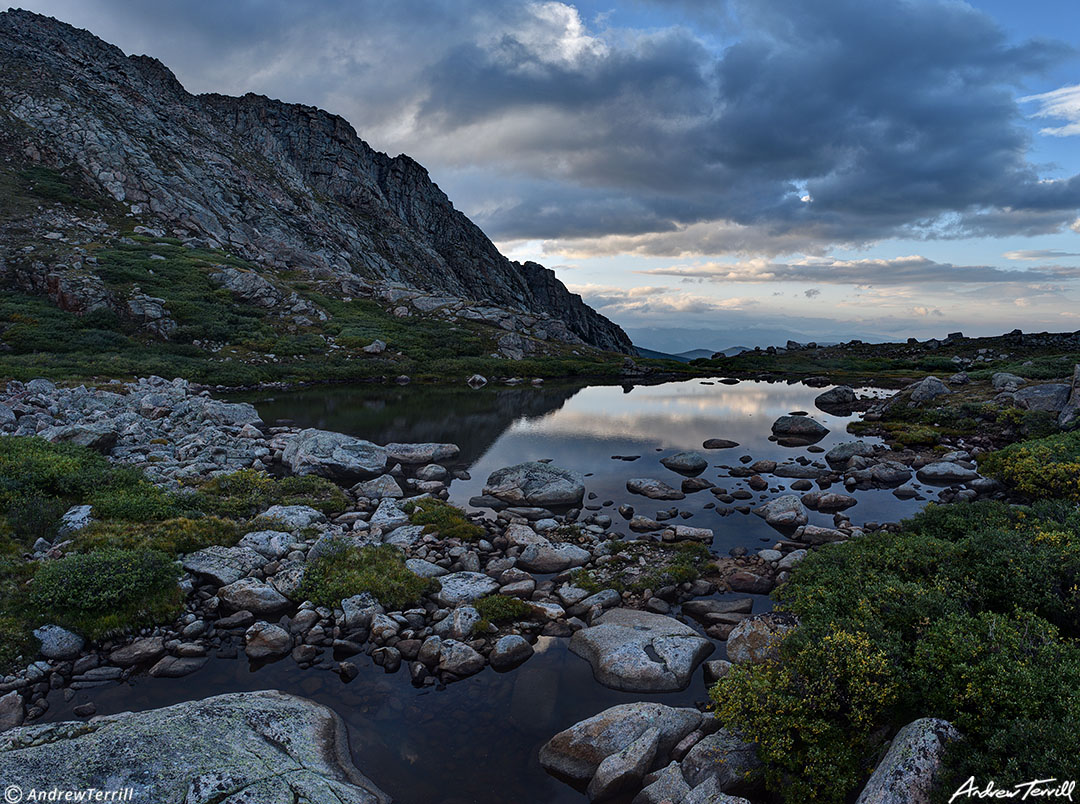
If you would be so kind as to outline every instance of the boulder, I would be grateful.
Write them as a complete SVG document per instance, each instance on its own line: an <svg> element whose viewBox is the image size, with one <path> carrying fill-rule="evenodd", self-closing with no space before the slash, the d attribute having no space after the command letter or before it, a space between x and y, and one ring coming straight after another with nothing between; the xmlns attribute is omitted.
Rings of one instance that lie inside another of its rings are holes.
<svg viewBox="0 0 1080 804"><path fill-rule="evenodd" d="M691 708L676 708L653 702L637 702L616 705L570 727L551 738L539 751L539 763L549 772L560 778L581 784L590 781L603 760L627 747L650 728L657 728L659 735L656 756L666 761L675 746L685 737L699 727L704 717L698 710Z"/></svg>
<svg viewBox="0 0 1080 804"><path fill-rule="evenodd" d="M0 696L0 734L23 724L25 717L25 708L22 696L18 691L12 690Z"/></svg>
<svg viewBox="0 0 1080 804"><path fill-rule="evenodd" d="M725 728L706 736L693 746L682 761L682 773L691 787L696 787L711 778L715 779L720 791L727 792L751 788L759 778L762 767L755 745L741 740Z"/></svg>
<svg viewBox="0 0 1080 804"><path fill-rule="evenodd" d="M686 782L678 763L673 761L663 769L651 774L644 779L645 785L633 800L631 804L672 804L676 802L681 802L690 791L690 787Z"/></svg>
<svg viewBox="0 0 1080 804"><path fill-rule="evenodd" d="M71 507L63 514L57 527L57 538L61 540L67 538L89 526L93 522L91 505L77 505Z"/></svg>
<svg viewBox="0 0 1080 804"><path fill-rule="evenodd" d="M278 657L286 654L292 649L292 638L287 630L277 625L260 621L251 625L245 632L245 654L252 659L262 659Z"/></svg>
<svg viewBox="0 0 1080 804"><path fill-rule="evenodd" d="M585 490L584 478L577 472L538 462L527 462L495 471L489 477L483 489L483 494L492 496L512 505L551 506L577 505L582 502Z"/></svg>
<svg viewBox="0 0 1080 804"><path fill-rule="evenodd" d="M260 514L260 519L273 520L289 531L301 530L316 524L326 523L327 519L326 515L311 506L301 505L273 505Z"/></svg>
<svg viewBox="0 0 1080 804"><path fill-rule="evenodd" d="M826 461L831 465L846 465L851 458L856 456L867 457L872 457L874 453L873 447L865 442L861 441L846 442L838 445L829 450L825 455Z"/></svg>
<svg viewBox="0 0 1080 804"><path fill-rule="evenodd" d="M629 492L642 495L651 499L664 500L680 500L685 498L685 493L678 489L674 488L660 480L651 478L631 478L626 481L626 487Z"/></svg>
<svg viewBox="0 0 1080 804"><path fill-rule="evenodd" d="M442 606L453 607L472 602L486 595L497 591L499 587L499 582L485 574L477 572L461 571L440 578L441 589L435 594L435 598Z"/></svg>
<svg viewBox="0 0 1080 804"><path fill-rule="evenodd" d="M769 612L750 617L737 624L728 636L727 645L728 659L735 664L755 663L778 657L781 640L798 626L798 619L792 615L776 612Z"/></svg>
<svg viewBox="0 0 1080 804"><path fill-rule="evenodd" d="M715 649L712 642L699 635L694 629L670 617L649 612L618 608L608 611L596 619L594 625L574 632L569 649L591 663L596 681L614 689L639 692L657 692L681 690L687 687L697 666Z"/></svg>
<svg viewBox="0 0 1080 804"><path fill-rule="evenodd" d="M24 789L53 789L60 779L66 789L132 789L132 801L152 801L158 804L217 801L292 804L297 801L346 801L358 804L389 804L389 797L361 774L350 758L346 729L339 717L323 705L274 690L223 695L143 712L98 716L91 721L54 723L19 727L0 736L0 778L17 779Z"/></svg>
<svg viewBox="0 0 1080 804"><path fill-rule="evenodd" d="M685 451L661 458L660 463L667 468L673 471L688 475L698 475L708 467L708 460L698 452L690 451Z"/></svg>
<svg viewBox="0 0 1080 804"><path fill-rule="evenodd" d="M384 473L387 461L387 450L370 442L344 434L311 428L302 431L290 440L283 453L282 461L295 475L319 475L336 481L351 482L376 477Z"/></svg>
<svg viewBox="0 0 1080 804"><path fill-rule="evenodd" d="M691 790L679 804L751 804L746 799L725 794L720 790L718 781L712 776Z"/></svg>
<svg viewBox="0 0 1080 804"><path fill-rule="evenodd" d="M726 449L738 447L740 443L729 440L717 438L711 438L705 440L702 445L704 449Z"/></svg>
<svg viewBox="0 0 1080 804"><path fill-rule="evenodd" d="M180 678L195 672L203 667L207 662L207 657L185 657L169 655L165 655L147 671L149 675L156 678Z"/></svg>
<svg viewBox="0 0 1080 804"><path fill-rule="evenodd" d="M921 718L906 725L898 732L885 756L874 771L857 800L856 804L930 804L934 788L941 775L943 757L948 743L960 738L960 734L948 721L932 718Z"/></svg>
<svg viewBox="0 0 1080 804"><path fill-rule="evenodd" d="M819 395L815 399L815 404L818 408L825 409L844 407L848 407L852 405L856 402L856 396L855 392L851 387L845 386L837 386Z"/></svg>
<svg viewBox="0 0 1080 804"><path fill-rule="evenodd" d="M933 400L942 395L947 395L952 393L946 385L938 378L933 376L929 376L907 387L910 402L917 404L922 404Z"/></svg>
<svg viewBox="0 0 1080 804"><path fill-rule="evenodd" d="M78 658L86 642L81 636L59 626L55 625L45 625L33 630L33 634L40 642L40 653L45 659L62 660L68 660Z"/></svg>
<svg viewBox="0 0 1080 804"><path fill-rule="evenodd" d="M426 464L451 460L457 457L461 451L458 445L449 443L389 443L385 447L388 458L392 461L407 464Z"/></svg>
<svg viewBox="0 0 1080 804"><path fill-rule="evenodd" d="M1017 375L1005 372L996 372L991 378L993 389L1000 391L1014 391L1024 385L1028 382L1023 378Z"/></svg>
<svg viewBox="0 0 1080 804"><path fill-rule="evenodd" d="M491 666L497 670L503 670L518 666L533 655L534 649L521 635L510 634L500 638L493 647L488 658Z"/></svg>
<svg viewBox="0 0 1080 804"><path fill-rule="evenodd" d="M378 499L387 498L400 499L404 497L404 492L393 476L386 474L373 479L356 484L351 490L356 496L372 499Z"/></svg>
<svg viewBox="0 0 1080 804"><path fill-rule="evenodd" d="M782 495L755 509L754 513L763 517L768 524L780 528L798 527L808 522L808 513L800 498L796 495Z"/></svg>
<svg viewBox="0 0 1080 804"><path fill-rule="evenodd" d="M279 613L289 608L291 604L287 598L271 586L263 581L251 577L238 580L219 589L217 595L227 610L234 611L242 610L251 612L256 615Z"/></svg>
<svg viewBox="0 0 1080 804"><path fill-rule="evenodd" d="M516 566L528 572L543 573L553 573L584 565L591 559L591 552L581 547L566 543L554 543L542 538L524 547L517 560Z"/></svg>
<svg viewBox="0 0 1080 804"><path fill-rule="evenodd" d="M254 571L266 563L266 559L263 555L248 547L235 546L231 547L211 546L187 555L182 561L183 568L190 573L203 577L220 586L228 585L248 576Z"/></svg>
<svg viewBox="0 0 1080 804"><path fill-rule="evenodd" d="M771 427L772 434L778 438L796 440L806 443L813 443L822 439L829 431L826 427L808 416L800 416L786 415L778 418Z"/></svg>
<svg viewBox="0 0 1080 804"><path fill-rule="evenodd" d="M275 560L280 558L288 552L293 539L292 535L285 532L270 530L248 532L239 542L237 546L243 548L248 548L260 554L268 560Z"/></svg>
<svg viewBox="0 0 1080 804"><path fill-rule="evenodd" d="M165 654L164 639L161 637L148 637L146 638L138 639L128 645L112 651L109 657L109 663L123 667L133 666L146 663L155 662Z"/></svg>
<svg viewBox="0 0 1080 804"><path fill-rule="evenodd" d="M110 424L94 423L61 426L60 425L48 427L36 434L40 437L54 443L69 443L107 453L117 442L119 435L114 426Z"/></svg>
<svg viewBox="0 0 1080 804"><path fill-rule="evenodd" d="M601 762L588 786L587 791L590 801L604 800L638 787L642 779L654 761L660 741L660 730L655 727L650 727L623 749L604 758Z"/></svg>
<svg viewBox="0 0 1080 804"><path fill-rule="evenodd" d="M1072 390L1070 384L1060 384L1049 383L1045 384L1034 385L1021 388L1015 392L1014 396L1019 407L1034 411L1042 411L1056 414L1060 414L1068 404Z"/></svg>
<svg viewBox="0 0 1080 804"><path fill-rule="evenodd" d="M465 643L450 639L444 639L441 643L439 658L439 669L444 672L448 672L461 677L472 675L480 671L485 664L484 657L471 647Z"/></svg>
<svg viewBox="0 0 1080 804"><path fill-rule="evenodd" d="M955 483L964 483L976 479L979 475L975 470L967 468L957 463L945 461L939 461L920 468L917 472L917 477L923 482L935 485L949 485Z"/></svg>

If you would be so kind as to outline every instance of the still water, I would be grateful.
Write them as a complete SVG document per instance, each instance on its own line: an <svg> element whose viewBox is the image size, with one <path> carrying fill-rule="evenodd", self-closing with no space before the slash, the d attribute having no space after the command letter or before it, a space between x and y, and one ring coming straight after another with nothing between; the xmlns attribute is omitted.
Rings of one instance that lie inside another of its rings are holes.
<svg viewBox="0 0 1080 804"><path fill-rule="evenodd" d="M626 529L615 507L628 502L646 516L673 505L691 514L687 523L715 529L714 549L723 552L738 545L758 550L779 536L756 515L721 515L706 506L716 498L706 490L676 502L656 502L626 492L629 477L657 477L677 487L682 477L658 463L663 456L687 449L700 450L705 438L722 438L740 442L738 448L704 452L711 464L702 476L731 491L746 488L745 480L728 477L726 466L738 466L741 455L785 461L800 455L821 459L802 448L786 448L768 440L772 423L780 414L807 410L831 431L818 445L825 449L852 438L844 433L849 418L816 411L812 400L823 390L779 383L746 382L731 386L694 381L635 387L562 385L472 388L354 386L247 395L269 425L278 420L350 433L377 442L454 442L462 448L457 468L467 469L473 479L451 484L451 500L466 506L493 470L527 460L552 459L555 464L585 473L590 507L612 515L615 529ZM708 699L701 673L684 692L655 695L615 692L595 683L588 664L568 651L568 639L544 637L536 646L537 654L518 669L500 674L491 669L442 690L413 688L405 670L389 676L363 656L353 658L361 674L349 684L324 668L299 669L289 657L257 668L241 658L214 657L204 668L180 681L139 676L128 683L80 691L67 703L57 691L50 698L49 720L71 719L73 706L93 700L100 714L153 708L227 692L274 688L311 698L334 708L347 722L356 765L402 804L583 804L585 796L548 776L538 765L537 750L553 734L612 705L639 700L657 700L672 705L692 705ZM884 490L857 492L858 504L846 512L855 523L897 520L919 509L920 501L901 502ZM755 597L755 611L769 610L768 598ZM613 455L640 455L634 462L612 460ZM832 518L812 513L815 522L828 525ZM778 492L756 493L751 505ZM774 477L774 489L792 482ZM712 658L724 656L722 642Z"/></svg>

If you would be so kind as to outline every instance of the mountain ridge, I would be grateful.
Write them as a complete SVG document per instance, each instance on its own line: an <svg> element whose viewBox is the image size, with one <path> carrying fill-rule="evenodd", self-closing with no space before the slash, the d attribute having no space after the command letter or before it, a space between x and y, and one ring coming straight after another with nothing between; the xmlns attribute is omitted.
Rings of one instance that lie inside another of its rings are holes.
<svg viewBox="0 0 1080 804"><path fill-rule="evenodd" d="M169 69L152 56L130 56L89 32L28 11L0 12L0 67L6 79L0 87L0 127L17 125L39 160L77 164L88 182L137 215L150 216L180 238L200 238L258 266L300 272L317 279L336 283L344 297L367 285L398 285L559 319L569 331L566 338L609 351L633 353L633 346L622 329L590 308L541 265L508 261L474 223L457 210L420 164L404 154L393 158L370 147L344 118L313 107L252 95L189 94Z"/></svg>

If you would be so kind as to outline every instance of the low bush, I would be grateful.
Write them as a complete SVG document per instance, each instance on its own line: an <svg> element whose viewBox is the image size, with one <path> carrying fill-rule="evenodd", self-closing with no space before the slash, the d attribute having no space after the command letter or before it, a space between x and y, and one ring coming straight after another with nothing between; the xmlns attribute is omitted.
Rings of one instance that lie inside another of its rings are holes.
<svg viewBox="0 0 1080 804"><path fill-rule="evenodd" d="M398 609L418 602L423 594L434 586L432 581L418 576L407 569L401 552L391 544L358 548L338 543L308 564L299 593L301 597L329 607L340 605L341 600L363 592L369 592L386 607Z"/></svg>
<svg viewBox="0 0 1080 804"><path fill-rule="evenodd" d="M1080 503L1080 430L1016 443L982 457L980 461L980 469L986 474L997 479L1031 499L1061 498Z"/></svg>
<svg viewBox="0 0 1080 804"><path fill-rule="evenodd" d="M134 626L156 623L174 616L182 602L178 582L179 570L171 557L157 550L109 549L73 554L60 559L43 563L34 575L29 604L36 619L55 623L72 629L90 638L97 638Z"/></svg>
<svg viewBox="0 0 1080 804"><path fill-rule="evenodd" d="M468 520L463 511L441 500L433 498L422 498L405 504L402 509L409 514L410 520L414 525L424 525L424 533L435 533L446 539L456 538L465 541L473 541L486 537L485 528Z"/></svg>
<svg viewBox="0 0 1080 804"><path fill-rule="evenodd" d="M969 776L993 777L1001 787L1056 773L1066 778L1077 773L1075 746L1080 744L1080 645L1080 515L1074 503L1055 501L1025 507L993 502L931 506L905 523L899 532L881 532L813 551L774 593L778 608L798 615L801 627L782 645L780 661L737 668L712 691L721 720L761 746L769 785L786 801L841 801L851 794L880 751L876 736L925 715L954 721L966 738L947 752L952 788Z"/></svg>

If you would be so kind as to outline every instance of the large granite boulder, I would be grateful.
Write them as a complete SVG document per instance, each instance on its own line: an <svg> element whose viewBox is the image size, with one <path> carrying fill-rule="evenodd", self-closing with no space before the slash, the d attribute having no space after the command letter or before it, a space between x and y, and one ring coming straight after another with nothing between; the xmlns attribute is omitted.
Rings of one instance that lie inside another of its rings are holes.
<svg viewBox="0 0 1080 804"><path fill-rule="evenodd" d="M687 687L697 666L715 649L713 643L700 635L692 628L668 616L637 610L619 608L603 613L590 627L574 632L569 649L591 663L596 680L613 689L642 692L657 692L683 690Z"/></svg>
<svg viewBox="0 0 1080 804"><path fill-rule="evenodd" d="M383 474L387 463L387 453L385 449L370 442L341 433L310 428L303 430L290 441L283 452L282 461L295 475L319 475L336 481L351 482L377 477Z"/></svg>
<svg viewBox="0 0 1080 804"><path fill-rule="evenodd" d="M815 406L821 409L826 410L849 407L856 402L856 393L850 386L837 386L815 397Z"/></svg>
<svg viewBox="0 0 1080 804"><path fill-rule="evenodd" d="M940 396L947 395L952 393L948 387L938 378L933 376L929 376L907 387L910 402L917 404L922 404L933 400Z"/></svg>
<svg viewBox="0 0 1080 804"><path fill-rule="evenodd" d="M941 774L943 756L948 743L960 738L960 734L948 721L932 718L921 718L906 725L898 732L885 756L874 771L855 804L930 804L934 787Z"/></svg>
<svg viewBox="0 0 1080 804"><path fill-rule="evenodd" d="M1014 394L1015 399L1020 407L1034 411L1041 411L1058 414L1066 407L1069 401L1072 389L1070 384L1046 383L1018 389Z"/></svg>
<svg viewBox="0 0 1080 804"><path fill-rule="evenodd" d="M917 478L925 483L936 485L949 485L955 483L964 483L976 479L978 475L977 471L968 468L954 462L940 461L921 467L917 472Z"/></svg>
<svg viewBox="0 0 1080 804"><path fill-rule="evenodd" d="M212 801L221 804L293 804L298 801L389 804L390 799L352 764L344 724L332 710L314 702L272 690L224 695L143 712L100 716L85 722L67 722L18 727L0 735L0 779L16 780L23 789L51 789L57 785L74 790L132 788L132 800L169 804Z"/></svg>
<svg viewBox="0 0 1080 804"><path fill-rule="evenodd" d="M726 729L721 730L706 736L695 745L684 758L681 766L684 777L693 788L711 778L715 778L720 789L725 792L747 791L760 782L762 766L755 744L745 742Z"/></svg>
<svg viewBox="0 0 1080 804"><path fill-rule="evenodd" d="M692 451L684 451L660 459L662 465L671 470L682 474L693 475L699 474L708 467L708 460L698 452Z"/></svg>
<svg viewBox="0 0 1080 804"><path fill-rule="evenodd" d="M512 505L549 506L578 505L582 502L585 490L584 478L579 473L540 462L528 462L496 470L489 477L483 489L483 494L492 496Z"/></svg>
<svg viewBox="0 0 1080 804"><path fill-rule="evenodd" d="M560 778L579 783L590 781L603 760L629 746L650 728L656 728L660 733L655 756L659 762L666 762L671 751L682 739L699 727L704 717L698 710L691 708L676 708L657 703L637 702L616 705L557 734L540 749L539 760L544 769Z"/></svg>
<svg viewBox="0 0 1080 804"><path fill-rule="evenodd" d="M33 630L33 634L40 642L40 654L47 659L62 660L70 660L78 657L82 651L85 641L81 636L57 625L47 624Z"/></svg>
<svg viewBox="0 0 1080 804"><path fill-rule="evenodd" d="M652 478L631 478L626 481L626 487L629 492L658 500L680 500L685 498L685 493L660 480Z"/></svg>

